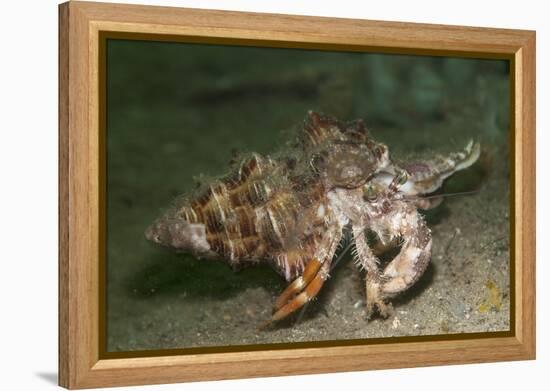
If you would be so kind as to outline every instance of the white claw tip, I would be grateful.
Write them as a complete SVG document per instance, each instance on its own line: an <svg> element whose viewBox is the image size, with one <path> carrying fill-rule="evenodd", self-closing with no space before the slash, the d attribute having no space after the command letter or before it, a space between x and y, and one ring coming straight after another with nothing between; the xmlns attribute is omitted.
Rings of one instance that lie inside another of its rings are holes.
<svg viewBox="0 0 550 391"><path fill-rule="evenodd" d="M470 140L465 149L465 151L467 154L466 158L461 162L460 162L454 170L457 171L467 168L474 164L478 159L480 155L480 149L481 151L480 143Z"/></svg>

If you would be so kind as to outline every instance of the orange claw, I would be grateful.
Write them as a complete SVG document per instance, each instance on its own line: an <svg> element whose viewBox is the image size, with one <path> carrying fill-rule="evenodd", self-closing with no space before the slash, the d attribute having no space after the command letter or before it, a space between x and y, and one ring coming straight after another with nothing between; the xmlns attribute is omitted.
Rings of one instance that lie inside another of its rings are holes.
<svg viewBox="0 0 550 391"><path fill-rule="evenodd" d="M275 303L275 310L279 310L281 308L293 297L304 289L312 280L317 274L322 264L322 263L315 259L312 259L306 266L304 270L302 275L297 278L290 284L287 287L280 295L277 299Z"/></svg>

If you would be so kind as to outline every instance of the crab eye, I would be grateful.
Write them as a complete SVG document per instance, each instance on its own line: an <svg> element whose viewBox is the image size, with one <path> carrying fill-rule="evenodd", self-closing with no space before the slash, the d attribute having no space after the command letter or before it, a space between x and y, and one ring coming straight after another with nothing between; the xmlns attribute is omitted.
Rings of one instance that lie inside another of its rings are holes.
<svg viewBox="0 0 550 391"><path fill-rule="evenodd" d="M364 199L368 201L372 201L376 200L377 196L377 194L376 190L372 185L368 185L363 188L363 195Z"/></svg>
<svg viewBox="0 0 550 391"><path fill-rule="evenodd" d="M407 171L403 170L398 175L397 179L397 183L398 185L402 185L406 183L408 179L408 175Z"/></svg>

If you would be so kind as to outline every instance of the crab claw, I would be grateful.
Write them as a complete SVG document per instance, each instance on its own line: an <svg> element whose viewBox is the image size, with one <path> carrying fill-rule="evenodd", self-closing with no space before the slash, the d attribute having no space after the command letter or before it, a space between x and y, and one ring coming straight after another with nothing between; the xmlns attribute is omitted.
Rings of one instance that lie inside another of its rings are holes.
<svg viewBox="0 0 550 391"><path fill-rule="evenodd" d="M444 180L457 172L465 169L471 166L479 159L481 148L480 143L470 140L464 150L460 152L451 153L446 156L438 156L431 160L423 162L410 162L401 165L409 174L408 180L398 189L403 193L407 195L419 195L431 193L435 191L442 186Z"/></svg>

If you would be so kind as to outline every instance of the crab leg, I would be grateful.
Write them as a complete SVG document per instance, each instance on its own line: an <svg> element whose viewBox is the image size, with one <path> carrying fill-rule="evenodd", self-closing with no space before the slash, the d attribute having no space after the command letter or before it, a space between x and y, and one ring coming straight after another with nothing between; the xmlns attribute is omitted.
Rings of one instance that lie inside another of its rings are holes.
<svg viewBox="0 0 550 391"><path fill-rule="evenodd" d="M361 226L354 226L352 227L356 251L356 263L360 265L366 272L365 282L366 292L367 313L370 317L376 306L383 317L390 315L391 307L385 303L381 294L381 278L378 265L379 261L367 243L365 236L364 228Z"/></svg>
<svg viewBox="0 0 550 391"><path fill-rule="evenodd" d="M297 278L290 284L287 287L280 295L277 299L275 305L275 310L278 310L282 307L294 296L305 289L310 282L316 277L322 264L321 262L316 259L311 259L305 268L302 275Z"/></svg>
<svg viewBox="0 0 550 391"><path fill-rule="evenodd" d="M303 306L317 296L317 295L324 283L329 278L328 272L330 268L331 261L325 261L317 271L315 276L299 294L277 309L277 311L273 314L270 322L274 322L283 319ZM320 263L314 259L308 263L308 268L311 263Z"/></svg>
<svg viewBox="0 0 550 391"><path fill-rule="evenodd" d="M381 277L380 294L385 297L391 297L411 287L422 275L428 266L430 259L432 242L430 230L416 210L412 209L396 217L392 221L399 221L400 225L394 228L394 234L399 235L405 239L400 252L386 267Z"/></svg>
<svg viewBox="0 0 550 391"><path fill-rule="evenodd" d="M324 283L329 277L329 273L332 260L342 236L341 228L335 224L332 229L326 234L315 256L308 263L301 276L295 279L282 293L277 299L275 305L274 312L271 319L266 322L263 326L282 319L294 312L316 297Z"/></svg>

